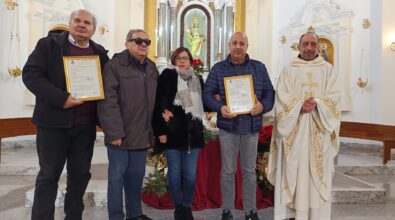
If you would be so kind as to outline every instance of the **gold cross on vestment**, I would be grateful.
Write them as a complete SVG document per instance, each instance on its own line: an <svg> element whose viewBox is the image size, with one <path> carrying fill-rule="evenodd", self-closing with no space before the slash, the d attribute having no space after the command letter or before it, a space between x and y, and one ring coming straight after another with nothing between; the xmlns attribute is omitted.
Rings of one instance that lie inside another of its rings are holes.
<svg viewBox="0 0 395 220"><path fill-rule="evenodd" d="M314 87L318 87L319 85L319 83L315 82L313 82L313 78L312 74L314 73L308 72L307 71L308 82L306 82L302 83L302 87L304 87L308 86L309 88Z"/></svg>
<svg viewBox="0 0 395 220"><path fill-rule="evenodd" d="M315 82L313 82L313 76L311 72L307 72L306 75L307 73L308 82L306 82L302 83L302 87L309 87L309 89L310 91L305 91L305 96L304 98L305 100L309 98L310 97L314 97L314 92L311 91L312 86L313 87L318 87L319 85L319 83Z"/></svg>

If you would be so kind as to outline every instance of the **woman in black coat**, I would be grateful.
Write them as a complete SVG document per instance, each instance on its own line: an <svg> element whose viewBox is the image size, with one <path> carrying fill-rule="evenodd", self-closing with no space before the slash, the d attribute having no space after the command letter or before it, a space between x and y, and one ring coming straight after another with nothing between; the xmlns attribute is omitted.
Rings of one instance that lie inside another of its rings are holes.
<svg viewBox="0 0 395 220"><path fill-rule="evenodd" d="M159 77L158 81L156 99L153 120L153 127L157 145L160 149L164 150L168 165L168 179L169 189L173 203L175 206L174 216L176 220L180 219L185 220L193 219L191 207L195 187L196 167L199 152L199 148L204 147L204 139L202 119L204 114L202 99L202 92L203 82L201 78L196 76L191 65L193 60L190 52L187 48L181 47L176 49L171 58L172 67L165 69Z"/></svg>

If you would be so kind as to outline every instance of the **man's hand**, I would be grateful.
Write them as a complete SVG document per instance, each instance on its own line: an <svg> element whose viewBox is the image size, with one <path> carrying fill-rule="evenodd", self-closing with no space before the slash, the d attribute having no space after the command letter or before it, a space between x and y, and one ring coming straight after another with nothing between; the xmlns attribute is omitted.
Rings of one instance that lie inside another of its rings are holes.
<svg viewBox="0 0 395 220"><path fill-rule="evenodd" d="M214 99L219 102L221 101L221 98L219 94L215 94L217 95L214 95Z"/></svg>
<svg viewBox="0 0 395 220"><path fill-rule="evenodd" d="M166 109L165 109L163 114L162 112L162 116L165 121L165 122L169 122L172 117L173 117L173 113L170 111Z"/></svg>
<svg viewBox="0 0 395 220"><path fill-rule="evenodd" d="M66 109L79 105L83 104L84 102L79 100L75 98L70 95L69 95L66 101L63 106L64 109Z"/></svg>
<svg viewBox="0 0 395 220"><path fill-rule="evenodd" d="M253 116L261 114L264 110L264 106L263 105L256 97L255 95L255 99L256 103L251 110L251 115L253 115Z"/></svg>
<svg viewBox="0 0 395 220"><path fill-rule="evenodd" d="M237 115L230 112L229 108L225 105L224 104L221 108L221 113L224 118L231 119L237 116Z"/></svg>
<svg viewBox="0 0 395 220"><path fill-rule="evenodd" d="M122 144L122 138L117 139L112 141L110 141L110 144L120 147Z"/></svg>
<svg viewBox="0 0 395 220"><path fill-rule="evenodd" d="M159 139L160 143L167 143L167 135L163 135L159 136Z"/></svg>
<svg viewBox="0 0 395 220"><path fill-rule="evenodd" d="M304 113L308 113L312 111L316 108L317 103L314 101L314 97L309 97L311 98L306 99L303 104L301 110Z"/></svg>

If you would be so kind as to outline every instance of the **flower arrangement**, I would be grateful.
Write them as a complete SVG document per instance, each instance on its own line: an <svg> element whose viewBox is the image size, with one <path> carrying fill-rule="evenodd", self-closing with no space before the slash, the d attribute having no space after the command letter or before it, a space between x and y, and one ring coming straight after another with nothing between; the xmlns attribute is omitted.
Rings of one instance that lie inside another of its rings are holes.
<svg viewBox="0 0 395 220"><path fill-rule="evenodd" d="M268 151L270 146L272 133L273 126L272 125L262 126L260 133L259 131L258 147L258 151L260 152L264 152Z"/></svg>
<svg viewBox="0 0 395 220"><path fill-rule="evenodd" d="M258 153L257 158L256 165L257 185L263 190L273 191L274 187L268 180L267 178L268 168L267 166L268 162L269 154L268 152L264 152L262 153Z"/></svg>
<svg viewBox="0 0 395 220"><path fill-rule="evenodd" d="M194 70L195 74L200 75L204 73L204 69L203 65L204 66L202 62L199 58L194 58L193 61L192 66Z"/></svg>
<svg viewBox="0 0 395 220"><path fill-rule="evenodd" d="M268 164L269 154L268 152L270 148L272 133L273 126L272 125L262 126L260 133L259 132L258 147L258 154L257 156L256 167L257 183L259 187L263 190L267 190L272 191L274 188L272 184L268 181L267 176L268 169L267 164Z"/></svg>
<svg viewBox="0 0 395 220"><path fill-rule="evenodd" d="M167 179L165 174L165 170L167 166L167 162L163 152L156 148L153 149L148 152L147 160L147 164L155 167L154 172L148 174L148 177L143 177L147 180L143 188L143 193L153 193L157 195L159 197L161 197L167 193Z"/></svg>

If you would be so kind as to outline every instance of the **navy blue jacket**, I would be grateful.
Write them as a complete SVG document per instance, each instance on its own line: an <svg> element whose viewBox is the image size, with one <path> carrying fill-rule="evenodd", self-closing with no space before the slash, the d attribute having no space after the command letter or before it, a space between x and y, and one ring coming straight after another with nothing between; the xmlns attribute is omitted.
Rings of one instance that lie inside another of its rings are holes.
<svg viewBox="0 0 395 220"><path fill-rule="evenodd" d="M223 118L221 114L221 107L226 104L226 98L224 86L224 77L243 75L252 75L253 78L254 92L257 98L262 104L264 107L264 114L273 108L275 92L265 66L263 63L249 58L247 53L245 62L240 65L231 64L230 55L223 61L219 62L212 67L205 84L203 95L203 100L205 105L212 110L218 112L217 123L218 128L234 133L240 133L244 134L245 132L238 130L238 121L242 118L251 117L251 127L247 130L255 133L260 131L262 126L262 114L254 116L250 115L243 115L230 119ZM217 93L221 96L221 101L216 101L214 97Z"/></svg>
<svg viewBox="0 0 395 220"><path fill-rule="evenodd" d="M67 91L63 61L63 57L68 55L67 47L69 31L61 33L51 33L46 37L39 40L34 50L30 55L23 69L22 76L23 81L26 86L36 97L36 103L33 115L33 122L39 126L53 128L69 128L73 126L74 122L74 108L64 109L62 108L69 95ZM102 69L108 60L107 52L101 45L97 44L90 40L89 44L93 49L95 54L99 55Z"/></svg>

